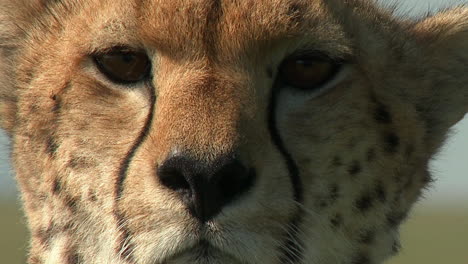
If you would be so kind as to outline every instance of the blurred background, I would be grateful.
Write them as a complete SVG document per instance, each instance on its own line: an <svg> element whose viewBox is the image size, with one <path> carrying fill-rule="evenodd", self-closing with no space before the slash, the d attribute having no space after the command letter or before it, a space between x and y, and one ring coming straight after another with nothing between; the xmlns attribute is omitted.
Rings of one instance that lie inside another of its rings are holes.
<svg viewBox="0 0 468 264"><path fill-rule="evenodd" d="M432 172L437 180L431 189L426 192L423 199L416 205L409 219L402 227L402 243L403 249L399 256L391 260L386 264L411 264L415 263L434 264L468 264L468 116L454 127L452 135L443 149L431 164ZM27 246L27 232L25 228L25 220L20 210L19 198L8 161L9 149L9 143L4 133L0 130L0 263L11 264L24 264ZM438 9L459 4L467 4L468 0L394 0L390 1L380 0L379 2L386 6L399 5L397 15L417 17Z"/></svg>

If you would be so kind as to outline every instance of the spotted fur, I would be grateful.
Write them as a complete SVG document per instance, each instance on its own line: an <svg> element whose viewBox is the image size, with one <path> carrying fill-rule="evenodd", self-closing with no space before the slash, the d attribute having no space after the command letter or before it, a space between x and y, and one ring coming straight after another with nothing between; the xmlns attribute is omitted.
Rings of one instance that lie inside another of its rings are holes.
<svg viewBox="0 0 468 264"><path fill-rule="evenodd" d="M30 263L114 263L118 264L163 263L246 263L379 264L399 251L398 228L430 179L427 163L442 144L449 129L468 112L468 9L460 6L417 21L401 20L367 0L330 1L314 0L170 0L98 0L82 1L60 0L2 0L0 6L0 122L13 141L12 158L31 235ZM253 172L251 186L211 218L199 221L178 193L161 183L159 170L169 156L183 151L196 168L205 164L221 167L224 158L234 156ZM278 78L278 67L287 56L304 51L319 52L344 62L344 73L321 94L295 90L282 84ZM100 74L90 57L114 46L127 46L146 51L152 62L151 79L134 85L118 85Z"/></svg>

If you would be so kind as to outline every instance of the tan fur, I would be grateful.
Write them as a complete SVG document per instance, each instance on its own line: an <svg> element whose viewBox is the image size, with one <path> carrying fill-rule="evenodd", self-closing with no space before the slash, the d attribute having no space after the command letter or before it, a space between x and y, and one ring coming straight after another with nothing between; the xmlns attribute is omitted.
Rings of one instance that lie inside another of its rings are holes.
<svg viewBox="0 0 468 264"><path fill-rule="evenodd" d="M398 245L398 227L430 179L427 166L429 160L442 144L449 128L468 113L468 9L462 6L416 22L399 20L365 0L334 1L252 0L235 1L193 0L129 0L52 1L44 0L3 0L0 7L0 124L10 134L13 144L13 161L31 234L30 263L287 263L291 261L316 264L362 264L381 263L396 252ZM170 154L183 150L201 162L210 162L235 151L242 161L257 170L257 178L251 190L225 208L212 220L202 225L190 215L178 196L158 182L156 170ZM342 77L322 94L299 93L287 87L279 91L275 108L276 127L286 150L299 169L303 200L295 201L286 159L273 140L268 122L272 90L279 65L284 58L301 50L319 51L348 61ZM153 82L124 87L108 80L96 69L89 55L119 45L124 45L145 50L153 62ZM296 247L287 247L287 237L292 231ZM200 239L211 245L206 252L200 251ZM118 185L123 173L126 177L120 190Z"/></svg>

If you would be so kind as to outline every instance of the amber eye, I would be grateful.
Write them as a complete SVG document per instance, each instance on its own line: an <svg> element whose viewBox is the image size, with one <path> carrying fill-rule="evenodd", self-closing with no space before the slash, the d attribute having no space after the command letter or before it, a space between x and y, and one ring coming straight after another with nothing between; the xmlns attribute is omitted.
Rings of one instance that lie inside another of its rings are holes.
<svg viewBox="0 0 468 264"><path fill-rule="evenodd" d="M341 62L330 59L325 56L311 55L305 55L303 56L297 56L289 58L283 61L279 69L279 76L284 84L302 90L309 90L318 88L332 79L339 70L342 64Z"/></svg>
<svg viewBox="0 0 468 264"><path fill-rule="evenodd" d="M107 78L116 83L123 84L128 84L140 82L148 77L150 73L151 65L150 61L147 55L143 52L120 49L114 49L108 52L98 54L93 56L95 62L98 68Z"/></svg>

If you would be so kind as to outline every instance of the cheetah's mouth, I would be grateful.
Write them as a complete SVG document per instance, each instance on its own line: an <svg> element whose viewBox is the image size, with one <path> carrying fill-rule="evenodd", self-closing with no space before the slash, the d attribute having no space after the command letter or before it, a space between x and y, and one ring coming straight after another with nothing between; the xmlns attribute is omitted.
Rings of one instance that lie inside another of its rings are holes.
<svg viewBox="0 0 468 264"><path fill-rule="evenodd" d="M231 264L240 263L249 263L244 260L240 260L236 257L229 253L223 250L218 248L208 241L204 239L198 242L193 246L183 250L175 254L162 263L166 264L175 263L202 263L206 264L211 263L233 263Z"/></svg>
<svg viewBox="0 0 468 264"><path fill-rule="evenodd" d="M289 243L294 243L289 236L285 235L282 237L274 237L269 234L261 234L240 228L221 228L218 226L217 230L213 230L206 226L202 227L196 227L192 226L187 228L189 236L184 236L180 239L174 240L178 244L164 250L168 254L164 257L159 259L157 263L168 264L217 264L221 263L230 264L239 264L276 263L302 263L300 259L288 255L288 250L293 248Z"/></svg>

